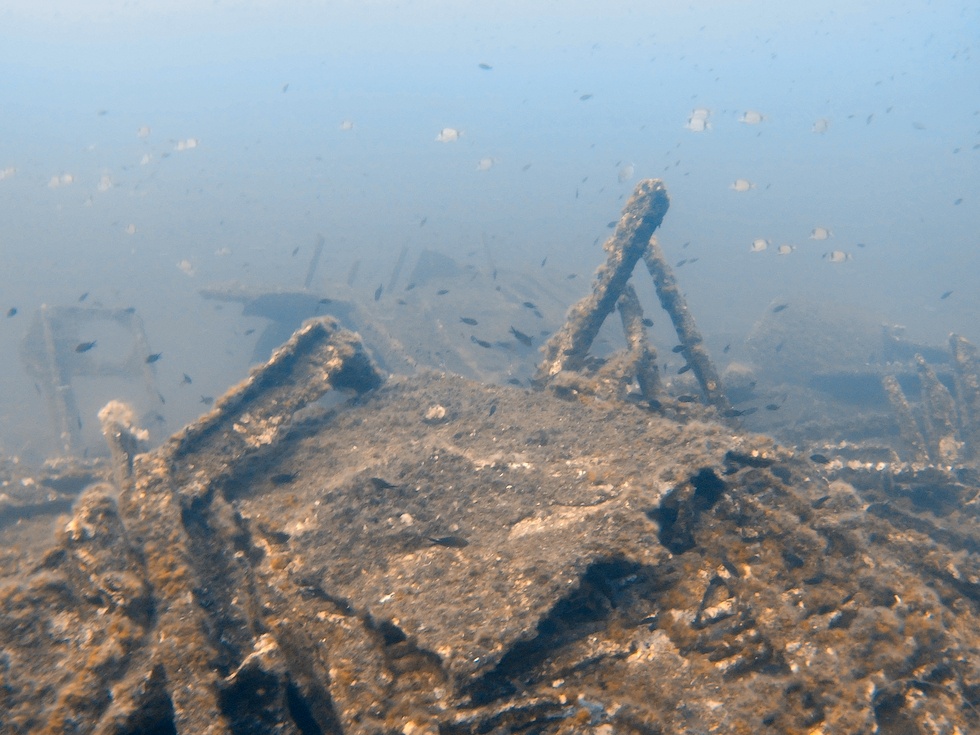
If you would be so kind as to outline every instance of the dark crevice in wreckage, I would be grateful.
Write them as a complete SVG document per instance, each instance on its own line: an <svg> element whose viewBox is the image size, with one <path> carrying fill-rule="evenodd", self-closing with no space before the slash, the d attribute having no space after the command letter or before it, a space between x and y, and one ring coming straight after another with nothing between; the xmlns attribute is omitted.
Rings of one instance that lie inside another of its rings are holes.
<svg viewBox="0 0 980 735"><path fill-rule="evenodd" d="M465 697L470 707L477 707L516 695L545 675L551 676L551 660L561 649L609 627L610 619L622 617L621 626L628 627L637 624L636 600L651 601L665 585L664 570L656 570L626 559L611 559L591 564L575 590L557 602L548 615L539 622L532 638L517 642L500 660L494 668L465 689ZM591 663L587 661L582 664L587 668Z"/></svg>
<svg viewBox="0 0 980 735"><path fill-rule="evenodd" d="M702 468L686 483L670 491L663 499L660 506L648 512L648 516L660 525L659 539L661 543L673 553L682 553L694 548L697 544L694 533L700 515L714 506L726 492L727 486L711 468Z"/></svg>

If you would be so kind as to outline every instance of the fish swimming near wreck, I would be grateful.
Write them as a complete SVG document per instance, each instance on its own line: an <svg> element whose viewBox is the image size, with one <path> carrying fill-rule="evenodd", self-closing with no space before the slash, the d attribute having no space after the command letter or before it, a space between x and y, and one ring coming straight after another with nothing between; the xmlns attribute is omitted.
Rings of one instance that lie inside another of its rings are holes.
<svg viewBox="0 0 980 735"><path fill-rule="evenodd" d="M509 331L516 339L524 345L529 347L532 346L532 337L511 326Z"/></svg>

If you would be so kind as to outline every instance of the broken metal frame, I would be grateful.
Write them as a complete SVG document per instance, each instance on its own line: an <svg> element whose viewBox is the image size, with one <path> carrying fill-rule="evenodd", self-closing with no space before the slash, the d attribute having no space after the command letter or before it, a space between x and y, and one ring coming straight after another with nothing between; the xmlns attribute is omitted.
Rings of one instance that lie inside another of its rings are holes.
<svg viewBox="0 0 980 735"><path fill-rule="evenodd" d="M153 400L159 397L153 370L146 360L149 348L141 318L130 308L114 308L42 305L36 314L29 331L22 342L21 357L28 374L35 380L46 400L50 416L63 450L67 454L72 454L80 442L81 418L73 385L73 378L90 376L101 377L122 376L141 379L147 395ZM130 334L132 341L130 351L123 358L114 360L100 359L88 351L79 351L80 326L97 322L117 324Z"/></svg>
<svg viewBox="0 0 980 735"><path fill-rule="evenodd" d="M915 356L921 390L921 403L918 417L910 405L896 378L890 375L883 377L882 382L897 422L902 440L909 452L913 463L954 466L968 459L976 460L980 455L980 360L976 347L960 335L952 334L949 339L956 399L939 379L934 370L920 353Z"/></svg>
<svg viewBox="0 0 980 735"><path fill-rule="evenodd" d="M669 206L669 198L662 180L646 179L638 183L626 204L613 234L603 246L608 259L597 271L592 292L570 308L565 325L543 347L545 356L537 371L536 382L546 384L564 371L580 372L585 368L589 351L605 319L618 304L627 341L628 363L645 399L656 402L662 389L656 367L656 353L648 341L639 302L628 282L639 259L643 259L652 278L661 306L669 315L682 347L682 351L696 378L706 401L727 417L733 412L719 377L703 344L703 339L680 291L675 278L654 233L661 223Z"/></svg>
<svg viewBox="0 0 980 735"><path fill-rule="evenodd" d="M294 413L334 388L360 394L379 386L383 381L356 334L340 328L335 319L323 317L306 322L270 359L216 402L212 410L152 452L138 454L146 437L132 422L132 413L122 404L114 402L100 412L104 435L110 447L119 491L118 517L131 544L139 550L147 584L153 589L154 610L145 639L153 641L149 653L133 661L126 669L113 704L102 713L96 732L115 732L146 703L139 699L152 696L146 683L155 680L165 682L177 732L223 735L231 731L219 703L221 651L216 650L207 632L214 622L198 598L210 582L226 579L238 590L226 615L244 624L226 635L253 641L255 650L262 648L266 630L277 630L276 624L264 616L256 600L266 593L258 574L244 557L201 558L186 527L190 513L232 547L243 532L240 519L222 493L222 484L237 470L277 444L288 429ZM50 724L52 733L83 711L87 701L104 695L91 689L103 676L84 670L76 683L78 690L91 693L91 698L61 702ZM87 569L96 579L113 571L114 559L82 554L99 568ZM111 502L95 494L92 500L100 515L115 514ZM142 583L131 588L133 598L122 602L132 606L149 593ZM69 546L83 551L88 537L68 535ZM323 729L328 731L329 713L311 713ZM238 663L241 671L254 664L250 659ZM310 702L323 699L308 691Z"/></svg>

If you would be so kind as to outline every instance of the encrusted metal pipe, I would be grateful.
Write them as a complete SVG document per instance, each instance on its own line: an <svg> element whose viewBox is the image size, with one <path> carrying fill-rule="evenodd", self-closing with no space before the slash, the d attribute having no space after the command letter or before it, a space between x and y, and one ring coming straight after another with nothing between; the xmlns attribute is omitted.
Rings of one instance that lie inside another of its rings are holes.
<svg viewBox="0 0 980 735"><path fill-rule="evenodd" d="M607 261L597 271L592 292L570 309L565 325L544 345L545 357L538 369L536 379L545 382L563 370L580 370L605 318L612 312L637 263L642 256L653 233L661 223L669 206L669 199L663 181L648 179L639 182L624 209L613 235L603 246L607 253Z"/></svg>
<svg viewBox="0 0 980 735"><path fill-rule="evenodd" d="M672 271L655 236L652 236L643 255L647 268L653 278L658 297L663 308L670 316L680 343L683 348L682 352L696 377L708 403L714 406L724 415L731 411L731 406L723 389L720 378L703 344L703 339L680 291Z"/></svg>
<svg viewBox="0 0 980 735"><path fill-rule="evenodd" d="M890 375L882 377L882 384L893 410L903 442L912 454L911 458L914 463L928 463L929 457L924 438L919 428L909 404L896 378Z"/></svg>

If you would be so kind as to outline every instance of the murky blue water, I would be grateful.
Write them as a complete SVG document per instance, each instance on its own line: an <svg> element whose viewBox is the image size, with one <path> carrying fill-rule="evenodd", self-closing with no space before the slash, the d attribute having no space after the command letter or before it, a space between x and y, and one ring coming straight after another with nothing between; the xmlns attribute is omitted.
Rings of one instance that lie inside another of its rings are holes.
<svg viewBox="0 0 980 735"><path fill-rule="evenodd" d="M103 0L45 5L9 0L0 10L0 450L38 458L56 450L45 404L20 358L20 345L40 305L134 307L143 322L160 395L160 431L173 431L202 411L201 397L218 394L245 374L264 321L199 298L199 288L233 279L255 287L301 287L319 232L326 244L313 287L326 294L342 291L369 302L405 246L411 259L425 247L456 256L486 251L500 270L526 271L588 274L604 259L600 246L636 180L663 177L673 200L659 238L671 260L694 259L676 271L704 334L717 342L742 339L771 302L796 298L837 302L907 327L916 339L940 344L951 330L980 342L980 75L975 57L980 8L965 2L688 3L632 2L439 2L253 3L126 3ZM122 381L82 379L75 387L90 444L100 445L93 414L107 399L133 389ZM105 332L96 350L126 354L126 340ZM351 292L343 290L356 260L362 262ZM828 240L810 239L816 226L831 230ZM770 241L766 251L749 252L757 237ZM459 133L456 140L436 141L447 127ZM746 192L731 188L738 178L752 183ZM653 313L651 288L640 291Z"/></svg>

